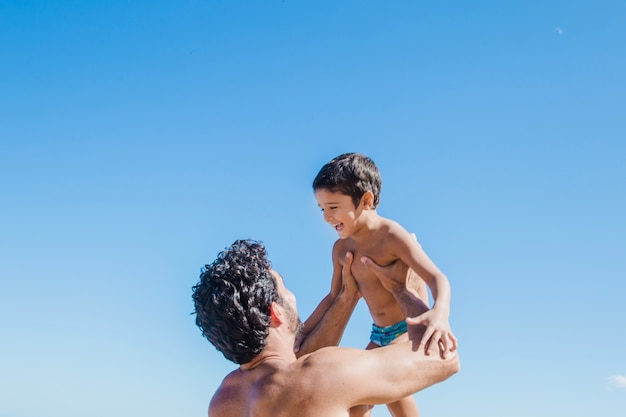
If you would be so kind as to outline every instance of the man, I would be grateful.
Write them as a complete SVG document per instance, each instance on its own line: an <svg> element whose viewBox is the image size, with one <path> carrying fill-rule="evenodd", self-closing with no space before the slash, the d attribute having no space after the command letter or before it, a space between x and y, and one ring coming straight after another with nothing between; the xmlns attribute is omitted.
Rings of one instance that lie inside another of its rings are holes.
<svg viewBox="0 0 626 417"><path fill-rule="evenodd" d="M238 240L211 264L206 266L193 290L197 324L206 338L230 360L240 365L238 369L227 375L210 402L209 417L219 417L348 416L352 407L365 404L383 404L392 402L446 379L459 370L457 354L425 356L423 349L417 351L423 327L409 326L410 341L368 351L336 347L323 348L297 358L293 350L294 342L301 326L297 313L295 296L285 287L282 277L272 269L263 245L249 240ZM330 340L339 340L344 327L360 296L350 269L352 258L348 254L343 271L342 290L321 322L307 338L312 343L326 343ZM366 265L374 270L402 307L407 317L420 315L427 307L407 290L402 279L396 279L399 270L380 268L368 261Z"/></svg>

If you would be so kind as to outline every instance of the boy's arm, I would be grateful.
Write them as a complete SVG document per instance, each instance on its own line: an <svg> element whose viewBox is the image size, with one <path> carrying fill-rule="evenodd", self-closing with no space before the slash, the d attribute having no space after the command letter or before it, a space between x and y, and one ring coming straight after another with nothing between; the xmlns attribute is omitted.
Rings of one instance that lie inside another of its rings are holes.
<svg viewBox="0 0 626 417"><path fill-rule="evenodd" d="M408 324L422 324L426 326L426 330L422 343L427 350L427 355L442 342L444 352L456 350L456 339L451 330L448 319L450 312L450 286L447 278L426 254L413 235L407 232L398 225L397 229L393 232L392 249L397 257L417 273L426 283L429 287L433 296L434 302L432 309L417 316L408 314L407 319Z"/></svg>
<svg viewBox="0 0 626 417"><path fill-rule="evenodd" d="M331 292L324 298L304 324L304 332L302 337L297 340L294 349L298 357L324 347L338 345L352 313L360 297L356 283L350 271L353 259L351 253L347 253L343 266L338 261L335 249L333 249L334 270L331 286Z"/></svg>
<svg viewBox="0 0 626 417"><path fill-rule="evenodd" d="M429 287L433 296L434 302L433 308L445 309L449 315L450 301L450 287L448 279L438 268L425 252L414 236L403 230L398 230L395 237L394 251L398 257L417 273L426 283Z"/></svg>
<svg viewBox="0 0 626 417"><path fill-rule="evenodd" d="M429 301L427 286L424 281L415 272L411 270L411 271L407 277L407 286L411 285L415 289L418 296L427 306L430 304ZM417 243L421 248L421 246L415 234L411 232L411 235Z"/></svg>

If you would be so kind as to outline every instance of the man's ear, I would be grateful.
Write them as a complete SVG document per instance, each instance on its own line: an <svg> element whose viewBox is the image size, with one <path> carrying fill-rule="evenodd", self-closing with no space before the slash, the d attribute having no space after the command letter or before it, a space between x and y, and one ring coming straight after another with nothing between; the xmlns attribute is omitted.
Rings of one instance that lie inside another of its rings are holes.
<svg viewBox="0 0 626 417"><path fill-rule="evenodd" d="M361 198L361 205L362 203L364 209L370 209L373 207L374 201L374 196L372 192L370 191L366 191Z"/></svg>
<svg viewBox="0 0 626 417"><path fill-rule="evenodd" d="M277 322L278 324L282 324L284 321L282 308L275 302L272 302L270 306L270 315L273 322Z"/></svg>

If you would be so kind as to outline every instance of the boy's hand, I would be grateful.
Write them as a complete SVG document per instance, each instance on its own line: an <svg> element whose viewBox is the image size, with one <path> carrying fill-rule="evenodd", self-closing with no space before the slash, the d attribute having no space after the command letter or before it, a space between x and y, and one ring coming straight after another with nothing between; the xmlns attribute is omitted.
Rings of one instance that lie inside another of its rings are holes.
<svg viewBox="0 0 626 417"><path fill-rule="evenodd" d="M418 316L405 319L407 324L418 325L422 325L426 327L424 335L420 343L420 348L424 347L426 355L430 355L436 347L445 359L446 353L455 351L457 347L457 340L452 332L447 318L447 314L436 309L436 305L434 308Z"/></svg>

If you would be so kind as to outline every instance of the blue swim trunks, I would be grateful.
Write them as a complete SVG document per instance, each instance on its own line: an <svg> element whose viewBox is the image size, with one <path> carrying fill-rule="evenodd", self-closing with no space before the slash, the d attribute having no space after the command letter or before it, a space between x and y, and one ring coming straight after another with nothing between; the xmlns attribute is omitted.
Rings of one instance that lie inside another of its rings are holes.
<svg viewBox="0 0 626 417"><path fill-rule="evenodd" d="M374 343L380 346L385 346L389 344L399 336L407 332L407 325L406 321L402 321L393 325L385 327L380 327L374 324L372 326L372 332L371 330L370 340Z"/></svg>

